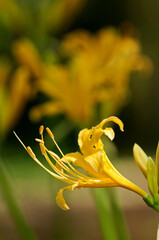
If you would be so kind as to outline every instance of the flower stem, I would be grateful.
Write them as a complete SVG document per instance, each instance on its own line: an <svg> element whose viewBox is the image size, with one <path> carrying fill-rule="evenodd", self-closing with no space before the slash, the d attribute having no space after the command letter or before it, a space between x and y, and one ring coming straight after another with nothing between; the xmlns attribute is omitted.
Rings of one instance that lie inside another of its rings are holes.
<svg viewBox="0 0 159 240"><path fill-rule="evenodd" d="M103 236L103 239L108 240L120 240L120 238L118 236L117 230L114 224L113 219L113 218L110 206L110 200L108 195L106 189L102 188L98 189L93 189L94 197L98 214L100 223Z"/></svg>
<svg viewBox="0 0 159 240"><path fill-rule="evenodd" d="M108 189L103 188L99 189L93 189L98 213L102 229L103 235L105 240L122 240L128 240L130 239L123 214L120 208L116 194L115 189Z"/></svg>
<svg viewBox="0 0 159 240"><path fill-rule="evenodd" d="M116 189L109 188L111 189L105 189L108 191L108 195L110 198L112 210L113 219L118 233L119 239L125 240L129 240L130 238L128 230L126 224L124 216L122 211L119 205L118 199L116 191Z"/></svg>
<svg viewBox="0 0 159 240"><path fill-rule="evenodd" d="M19 207L15 197L14 194L10 180L7 172L3 164L2 160L0 160L0 189L3 196L4 197L9 210L13 218L19 232L23 240L35 240L37 239L34 233L28 224L20 208Z"/></svg>

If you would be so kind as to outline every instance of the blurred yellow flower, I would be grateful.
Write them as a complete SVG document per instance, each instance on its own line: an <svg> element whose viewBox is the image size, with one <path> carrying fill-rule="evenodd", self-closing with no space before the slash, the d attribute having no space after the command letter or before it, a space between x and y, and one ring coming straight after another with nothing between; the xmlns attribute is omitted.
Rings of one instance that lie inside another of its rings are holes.
<svg viewBox="0 0 159 240"><path fill-rule="evenodd" d="M0 84L0 114L1 118L0 123L0 137L4 137L8 131L12 129L19 117L26 103L29 99L31 91L31 88L29 80L29 72L27 68L23 66L20 67L12 73L12 68L10 64L2 58L0 61L0 77L1 75Z"/></svg>
<svg viewBox="0 0 159 240"><path fill-rule="evenodd" d="M105 119L96 126L89 129L83 129L79 134L78 138L78 142L81 152L77 152L71 153L64 155L59 147L56 142L52 133L49 128L45 128L56 145L63 157L61 158L53 152L47 149L44 142L43 133L44 127L42 126L40 127L39 132L41 136L41 139L36 139L37 142L39 142L41 151L44 156L46 160L49 164L53 171L50 170L43 165L37 158L30 147L26 147L15 133L16 136L23 146L34 160L43 168L54 177L70 185L61 189L57 194L56 200L58 205L65 210L69 209L63 197L63 192L68 189L68 190L72 190L83 187L86 188L98 188L113 187L117 186L125 188L135 192L144 198L147 197L147 193L146 193L139 187L128 180L119 173L111 163L108 158L104 149L104 145L100 137L104 134L113 141L114 135L114 130L110 127L103 128L105 124L109 122L113 122L117 123L123 132L123 123L119 118L115 117L111 117L106 119ZM82 173L77 170L74 166L78 166L83 168L88 175ZM53 163L50 159L50 156L54 160Z"/></svg>
<svg viewBox="0 0 159 240"><path fill-rule="evenodd" d="M43 73L42 74L43 64L41 58L38 51L32 41L26 38L24 38L14 42L14 43L12 47L14 56L18 63L26 66L30 71L34 78L40 78Z"/></svg>
<svg viewBox="0 0 159 240"><path fill-rule="evenodd" d="M70 118L77 122L89 122L95 113L95 108L100 102L100 108L104 115L111 115L118 111L124 103L129 93L129 76L132 71L150 71L152 66L150 60L141 54L140 45L137 40L127 36L122 36L112 28L100 30L97 34L93 35L85 31L77 31L66 36L61 46L61 53L69 60L67 65L46 66L44 75L39 82L39 90L49 96L50 101L42 105L36 107L32 109L31 114L32 119L39 120L42 116L60 113L64 113Z"/></svg>

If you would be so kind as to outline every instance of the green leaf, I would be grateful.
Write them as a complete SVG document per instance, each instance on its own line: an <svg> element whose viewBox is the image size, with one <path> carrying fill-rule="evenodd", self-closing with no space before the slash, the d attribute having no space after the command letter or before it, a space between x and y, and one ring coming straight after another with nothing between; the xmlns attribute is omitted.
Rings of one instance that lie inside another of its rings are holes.
<svg viewBox="0 0 159 240"><path fill-rule="evenodd" d="M21 239L26 240L36 240L37 238L34 232L26 220L24 215L17 201L10 179L8 175L8 173L3 164L1 158L0 161L0 188L1 192L4 197L8 208L11 214L19 232L21 236Z"/></svg>
<svg viewBox="0 0 159 240"><path fill-rule="evenodd" d="M158 186L157 175L156 166L154 162L151 157L148 157L147 166L147 178L149 190L152 196L156 199L158 198Z"/></svg>

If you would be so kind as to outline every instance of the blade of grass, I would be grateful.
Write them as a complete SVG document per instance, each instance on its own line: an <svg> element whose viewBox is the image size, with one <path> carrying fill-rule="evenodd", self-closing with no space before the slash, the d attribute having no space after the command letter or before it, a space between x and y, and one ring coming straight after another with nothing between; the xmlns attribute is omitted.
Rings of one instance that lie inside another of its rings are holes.
<svg viewBox="0 0 159 240"><path fill-rule="evenodd" d="M100 223L101 227L101 230L103 235L103 239L108 240L120 240L120 238L118 238L118 234L115 227L113 220L113 217L111 211L111 205L109 197L107 193L106 189L102 188L100 189L93 189L94 199L95 199L96 207Z"/></svg>
<svg viewBox="0 0 159 240"><path fill-rule="evenodd" d="M27 240L35 240L37 239L34 232L33 231L27 222L19 206L18 205L16 198L14 194L14 190L13 190L11 182L7 172L1 159L0 162L0 190L4 197L9 210L11 215L22 238L22 239Z"/></svg>
<svg viewBox="0 0 159 240"><path fill-rule="evenodd" d="M104 189L108 191L108 193L111 203L112 214L114 223L116 227L118 234L119 239L126 240L130 240L130 236L127 228L124 216L120 206L119 203L116 191L116 189L115 189L109 188L111 189Z"/></svg>
<svg viewBox="0 0 159 240"><path fill-rule="evenodd" d="M126 225L123 213L120 207L115 189L110 189L102 188L100 189L93 189L94 191L95 200L99 217L100 222L104 238L104 239L109 240L117 240L115 239L124 240L129 240L130 238Z"/></svg>

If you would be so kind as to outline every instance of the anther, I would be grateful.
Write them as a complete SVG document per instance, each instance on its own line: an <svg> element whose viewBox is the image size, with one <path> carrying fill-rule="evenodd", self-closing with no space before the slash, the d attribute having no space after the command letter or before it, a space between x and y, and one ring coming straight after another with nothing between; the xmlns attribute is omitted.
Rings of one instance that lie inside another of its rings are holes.
<svg viewBox="0 0 159 240"><path fill-rule="evenodd" d="M29 155L34 159L36 158L36 156L32 150L31 147L28 146L26 149Z"/></svg>
<svg viewBox="0 0 159 240"><path fill-rule="evenodd" d="M46 130L51 138L54 139L54 136L51 130L47 127Z"/></svg>
<svg viewBox="0 0 159 240"><path fill-rule="evenodd" d="M49 154L54 158L58 160L60 160L60 157L55 153L51 151L48 151Z"/></svg>
<svg viewBox="0 0 159 240"><path fill-rule="evenodd" d="M40 148L42 155L45 155L45 151L46 153L44 145L42 143L38 144L40 145Z"/></svg>
<svg viewBox="0 0 159 240"><path fill-rule="evenodd" d="M44 145L44 141L41 139L36 138L35 141L40 142L38 143L43 143Z"/></svg>
<svg viewBox="0 0 159 240"><path fill-rule="evenodd" d="M39 129L39 134L42 135L44 130L44 126L42 124Z"/></svg>

